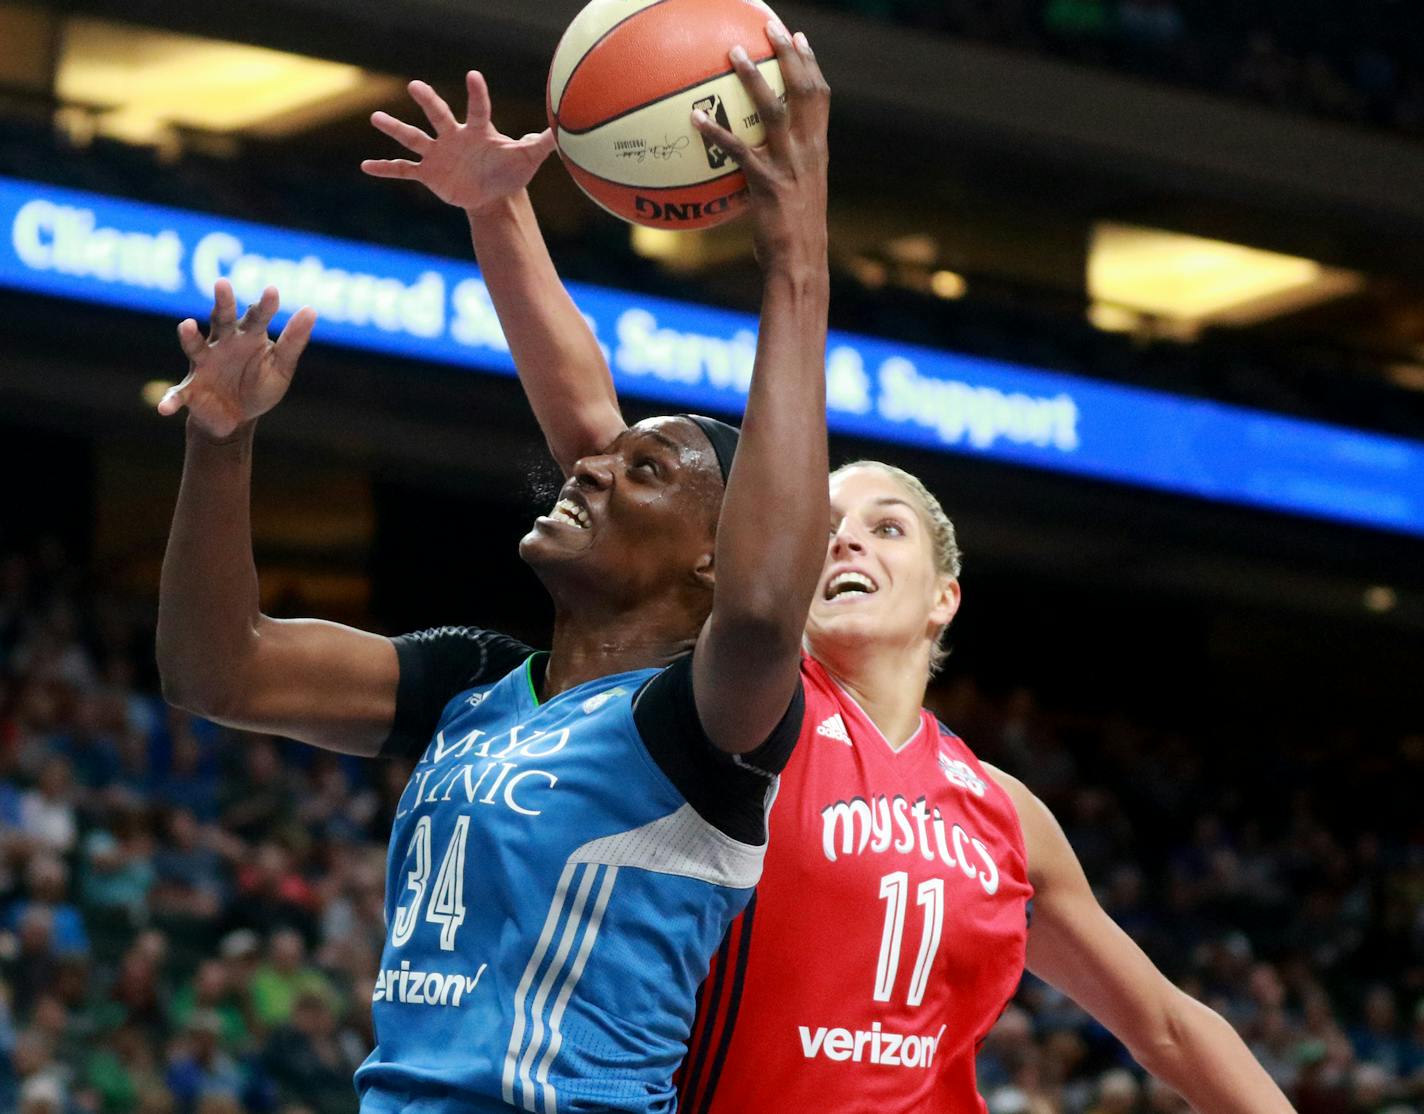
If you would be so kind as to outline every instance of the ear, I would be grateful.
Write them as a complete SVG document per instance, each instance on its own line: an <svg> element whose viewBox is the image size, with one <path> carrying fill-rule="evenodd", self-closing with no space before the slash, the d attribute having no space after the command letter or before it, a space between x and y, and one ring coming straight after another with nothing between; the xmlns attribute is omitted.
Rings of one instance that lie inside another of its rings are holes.
<svg viewBox="0 0 1424 1114"><path fill-rule="evenodd" d="M934 626L946 626L952 621L958 610L960 604L961 592L959 582L952 577L942 576L937 579L929 620Z"/></svg>
<svg viewBox="0 0 1424 1114"><path fill-rule="evenodd" d="M709 592L713 591L715 584L715 561L714 550L709 549L700 556L692 571L692 577L697 584Z"/></svg>

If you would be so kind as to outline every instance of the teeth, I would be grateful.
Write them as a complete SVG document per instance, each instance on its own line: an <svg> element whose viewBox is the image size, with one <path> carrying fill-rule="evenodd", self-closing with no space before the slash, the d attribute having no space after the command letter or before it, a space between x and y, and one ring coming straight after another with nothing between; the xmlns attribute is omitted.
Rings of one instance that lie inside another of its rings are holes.
<svg viewBox="0 0 1424 1114"><path fill-rule="evenodd" d="M590 526L587 512L571 500L565 498L559 500L551 512L550 517L565 521L572 525L585 530Z"/></svg>
<svg viewBox="0 0 1424 1114"><path fill-rule="evenodd" d="M853 591L872 593L877 590L875 584L868 577L861 573L853 571L847 571L839 574L831 581L826 590L826 598L833 598L845 592Z"/></svg>

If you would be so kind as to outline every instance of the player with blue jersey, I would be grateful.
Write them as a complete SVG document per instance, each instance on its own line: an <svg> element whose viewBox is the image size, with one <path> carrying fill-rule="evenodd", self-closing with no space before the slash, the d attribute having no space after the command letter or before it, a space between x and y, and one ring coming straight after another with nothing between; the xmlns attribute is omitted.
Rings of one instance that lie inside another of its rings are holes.
<svg viewBox="0 0 1424 1114"><path fill-rule="evenodd" d="M260 614L248 515L254 422L283 398L315 318L299 310L274 343L266 335L278 298L272 289L239 320L229 283L219 282L208 336L190 319L178 329L191 370L158 407L165 415L189 409L185 470L162 575L157 652L169 700L227 725L272 732L354 755L407 755L417 760L394 819L387 885L388 936L372 1001L378 1045L356 1076L364 1111L672 1111L672 1071L684 1053L697 987L713 951L760 876L771 796L801 726L800 636L821 564L827 508L823 362L826 313L825 149L826 90L811 56L775 24L771 31L791 92L783 106L763 81L752 85L770 136L765 150L743 153L765 290L756 362L742 436L720 422L689 416L652 419L620 432L604 451L571 463L560 498L519 545L554 600L555 626L548 654L489 631L453 627L392 639L317 620L275 620ZM434 129L460 127L446 111Z"/></svg>

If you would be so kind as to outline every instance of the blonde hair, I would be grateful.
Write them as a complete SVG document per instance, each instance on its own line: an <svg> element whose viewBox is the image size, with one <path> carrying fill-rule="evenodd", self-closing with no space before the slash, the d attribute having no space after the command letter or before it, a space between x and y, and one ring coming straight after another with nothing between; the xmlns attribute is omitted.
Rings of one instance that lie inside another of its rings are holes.
<svg viewBox="0 0 1424 1114"><path fill-rule="evenodd" d="M937 573L957 580L961 573L962 557L954 525L943 509L941 503L916 476L898 467L876 460L858 460L842 465L831 473L831 480L853 469L875 469L893 478L913 497L929 534L934 565ZM948 628L948 623L939 629L931 646L929 668L931 678L940 671L949 652L945 645Z"/></svg>

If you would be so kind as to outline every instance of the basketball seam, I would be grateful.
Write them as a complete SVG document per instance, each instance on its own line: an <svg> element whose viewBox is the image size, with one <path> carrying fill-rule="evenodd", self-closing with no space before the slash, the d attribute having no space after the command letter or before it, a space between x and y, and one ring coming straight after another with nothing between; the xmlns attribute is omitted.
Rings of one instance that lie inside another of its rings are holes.
<svg viewBox="0 0 1424 1114"><path fill-rule="evenodd" d="M656 1L626 16L609 27L592 43L586 48L565 79L558 106L553 106L553 113L556 121L564 98L576 74L595 49L616 30L628 22L637 18L645 12L669 2L671 0L654 0Z"/></svg>
<svg viewBox="0 0 1424 1114"><path fill-rule="evenodd" d="M664 186L639 186L608 178L589 170L567 156L564 156L567 162L581 172L603 183L636 192L652 192L694 189L720 181L743 172L737 165L730 171L694 183Z"/></svg>
<svg viewBox="0 0 1424 1114"><path fill-rule="evenodd" d="M569 135L579 136L588 134L640 110L657 104L695 89L710 82L718 80L736 72L730 68L716 74L701 78L682 87L665 92L654 98L633 106L603 120L587 128L577 129L568 128L560 122L556 110L554 122L560 130ZM751 60L758 67L765 62L773 59L777 56L773 53L761 58ZM565 92L572 81L572 75L566 84Z"/></svg>

